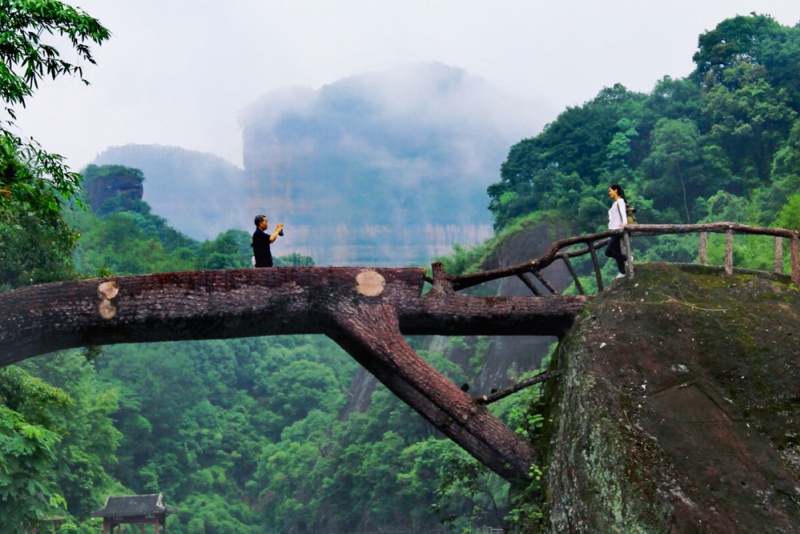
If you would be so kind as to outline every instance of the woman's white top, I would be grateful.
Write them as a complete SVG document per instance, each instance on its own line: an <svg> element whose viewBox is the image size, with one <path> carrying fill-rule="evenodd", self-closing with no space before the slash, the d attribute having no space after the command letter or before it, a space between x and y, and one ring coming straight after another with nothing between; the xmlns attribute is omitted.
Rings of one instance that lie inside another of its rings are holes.
<svg viewBox="0 0 800 534"><path fill-rule="evenodd" d="M623 222L627 224L626 205L624 199L618 198L612 205L608 212L609 218L608 229L612 230L621 229Z"/></svg>

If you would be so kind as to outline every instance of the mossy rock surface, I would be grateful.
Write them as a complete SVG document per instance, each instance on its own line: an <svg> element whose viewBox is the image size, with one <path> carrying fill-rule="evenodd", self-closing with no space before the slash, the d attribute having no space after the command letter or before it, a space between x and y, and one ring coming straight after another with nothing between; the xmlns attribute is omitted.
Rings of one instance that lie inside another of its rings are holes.
<svg viewBox="0 0 800 534"><path fill-rule="evenodd" d="M785 276L741 271L727 277L719 268L655 263L638 266L634 278L617 281L593 299L559 348L559 360L563 373L553 391L548 458L551 531L561 532L800 532L800 289Z"/></svg>

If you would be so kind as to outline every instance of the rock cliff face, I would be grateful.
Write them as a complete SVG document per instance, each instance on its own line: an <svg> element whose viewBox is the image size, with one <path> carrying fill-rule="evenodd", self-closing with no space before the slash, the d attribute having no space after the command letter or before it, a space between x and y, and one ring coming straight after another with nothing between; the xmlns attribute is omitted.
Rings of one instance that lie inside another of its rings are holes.
<svg viewBox="0 0 800 534"><path fill-rule="evenodd" d="M635 278L616 283L593 300L560 347L558 358L563 374L552 389L548 479L550 498L550 528L554 532L800 532L800 292L785 276L745 273L727 277L719 268L650 264L638 267Z"/></svg>
<svg viewBox="0 0 800 534"><path fill-rule="evenodd" d="M113 172L100 176L88 181L85 185L85 189L88 201L93 211L97 212L109 200L115 197L121 197L120 200L123 204L127 201L141 201L143 197L143 186L141 177L134 173L126 172Z"/></svg>
<svg viewBox="0 0 800 534"><path fill-rule="evenodd" d="M484 365L471 390L474 395L489 394L493 388L501 389L510 386L512 377L518 377L527 372L538 369L553 343L558 342L556 337L530 336L492 336L487 339L488 343ZM551 221L530 222L523 225L520 231L512 233L498 241L491 255L481 266L482 271L522 264L545 253L553 242L571 235L570 229ZM532 296L531 290L518 278L507 278L493 284L486 284L491 294L499 296ZM543 275L560 292L567 288L572 281L568 271L562 262L557 262L543 270ZM460 354L452 350L447 358L461 364L466 368L468 354ZM548 292L539 282L534 280L534 284L547 296ZM475 344L477 340L471 339L471 344Z"/></svg>

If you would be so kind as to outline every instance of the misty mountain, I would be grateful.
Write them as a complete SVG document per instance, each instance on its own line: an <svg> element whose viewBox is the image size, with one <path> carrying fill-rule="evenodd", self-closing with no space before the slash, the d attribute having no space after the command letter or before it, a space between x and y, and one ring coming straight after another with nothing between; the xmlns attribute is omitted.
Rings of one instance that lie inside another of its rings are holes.
<svg viewBox="0 0 800 534"><path fill-rule="evenodd" d="M198 239L210 238L229 228L251 229L254 214L267 213L272 227L279 222L286 224L286 236L275 245L277 255L299 253L313 257L318 265L403 265L424 263L450 252L453 244L472 245L493 235L486 188L498 179L500 166L512 145L539 132L546 112L541 105L509 96L486 81L463 70L437 63L406 64L390 70L354 75L316 90L299 86L286 87L265 94L241 112L244 171L215 156L169 147L136 145L108 148L93 163L138 167L145 174L144 200L179 230Z"/></svg>
<svg viewBox="0 0 800 534"><path fill-rule="evenodd" d="M388 71L351 76L316 90L294 86L267 93L243 111L244 162L250 205L254 211L266 211L272 220L285 222L293 247L323 263L408 264L450 252L453 243L474 244L492 235L486 187L498 179L500 166L512 144L541 130L542 107L504 94L483 79L439 63L406 64Z"/></svg>
<svg viewBox="0 0 800 534"><path fill-rule="evenodd" d="M120 165L140 169L145 176L143 200L149 204L155 213L167 219L172 226L190 237L200 240L212 239L228 229L249 229L253 218L246 209L243 170L215 155L168 146L131 144L106 149L92 162L97 165Z"/></svg>

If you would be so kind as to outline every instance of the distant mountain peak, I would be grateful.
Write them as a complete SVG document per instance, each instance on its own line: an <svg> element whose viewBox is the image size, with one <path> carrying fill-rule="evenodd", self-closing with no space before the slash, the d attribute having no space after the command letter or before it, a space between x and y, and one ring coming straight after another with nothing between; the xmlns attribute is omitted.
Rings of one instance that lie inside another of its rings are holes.
<svg viewBox="0 0 800 534"><path fill-rule="evenodd" d="M387 70L352 75L316 89L295 85L267 92L241 112L244 171L214 155L158 145L128 145L108 148L93 163L126 165L142 170L145 176L144 200L175 228L196 239L210 239L230 228L250 230L255 213L268 213L271 221L287 223L287 238L281 241L279 255L297 252L314 258L318 265L335 264L405 265L423 263L450 252L453 244L473 245L492 235L486 188L498 179L500 166L512 145L539 132L550 109L504 93L484 79L442 62L405 63Z"/></svg>

